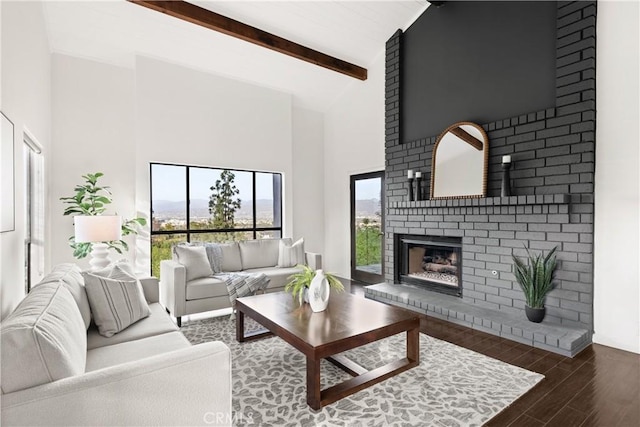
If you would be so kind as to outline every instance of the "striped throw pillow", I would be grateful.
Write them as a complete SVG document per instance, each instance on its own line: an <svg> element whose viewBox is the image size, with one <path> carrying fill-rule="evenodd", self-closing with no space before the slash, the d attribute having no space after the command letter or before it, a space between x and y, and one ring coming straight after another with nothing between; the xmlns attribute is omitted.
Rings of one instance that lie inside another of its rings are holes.
<svg viewBox="0 0 640 427"><path fill-rule="evenodd" d="M106 337L110 337L149 315L150 311L140 283L136 280L120 280L103 277L84 271L85 286L94 321L100 334Z"/></svg>

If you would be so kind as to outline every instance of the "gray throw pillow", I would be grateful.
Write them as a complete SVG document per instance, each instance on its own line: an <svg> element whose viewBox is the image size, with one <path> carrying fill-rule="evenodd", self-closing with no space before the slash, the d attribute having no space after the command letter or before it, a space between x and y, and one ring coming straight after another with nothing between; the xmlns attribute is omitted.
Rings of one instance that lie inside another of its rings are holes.
<svg viewBox="0 0 640 427"><path fill-rule="evenodd" d="M85 286L94 321L100 334L106 337L110 337L149 315L150 311L140 283L136 279L120 280L103 277L84 271Z"/></svg>

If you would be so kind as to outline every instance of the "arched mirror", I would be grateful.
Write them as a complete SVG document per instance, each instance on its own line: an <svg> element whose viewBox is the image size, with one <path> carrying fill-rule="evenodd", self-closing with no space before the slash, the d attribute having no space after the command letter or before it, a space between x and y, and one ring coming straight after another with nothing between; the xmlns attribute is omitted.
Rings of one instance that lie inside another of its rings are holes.
<svg viewBox="0 0 640 427"><path fill-rule="evenodd" d="M488 138L481 126L471 122L459 122L450 126L439 136L433 149L431 179L431 199L485 197L487 180L488 164Z"/></svg>

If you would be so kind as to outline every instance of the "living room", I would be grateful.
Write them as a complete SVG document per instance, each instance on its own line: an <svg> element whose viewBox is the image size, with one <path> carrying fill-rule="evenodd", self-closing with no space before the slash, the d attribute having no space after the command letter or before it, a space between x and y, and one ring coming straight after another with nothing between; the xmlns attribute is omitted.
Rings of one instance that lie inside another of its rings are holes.
<svg viewBox="0 0 640 427"><path fill-rule="evenodd" d="M66 240L74 233L71 218L61 215L64 207L58 198L68 196L83 174L101 171L114 196L113 211L128 217L150 217L149 164L153 162L282 173L283 179L283 236L304 237L306 250L322 254L325 269L345 278L350 277L349 177L354 174L385 170L387 158L385 87L388 82L388 60L384 43L369 57L367 81L357 81L344 76L324 77L331 72L306 64L293 75L286 66L296 60L289 58L274 65L283 78L313 83L315 78L336 83L334 89L325 93L310 91L303 96L249 80L244 69L269 56L253 45L245 56L254 56L253 61L236 57L222 58L206 49L207 29L195 29L194 46L206 48L197 54L227 63L217 75L191 64L187 54L169 59L158 54L135 54L108 62L91 53L92 47L100 51L100 41L89 37L77 43L62 31L51 33L50 20L73 20L75 3L1 2L2 38L2 110L15 127L15 229L0 234L2 282L0 288L3 320L24 298L25 180L20 148L25 131L42 146L44 157L45 207L43 274L59 263L76 262ZM586 324L592 325L592 342L639 354L640 298L638 289L638 37L627 36L638 32L637 2L597 2L597 57L593 63L598 75L595 129L595 166L592 208L592 238L593 273ZM151 264L149 230L145 230L130 242L131 248L125 255L140 272L149 273ZM392 37L398 27L406 31L420 14L435 13L426 2L416 6L416 14L390 31L384 41ZM125 2L119 8L140 8L134 12L151 20L171 19ZM404 191L406 166L391 176L399 191ZM630 269L605 268L612 253L617 263L634 267ZM178 53L182 47L178 39L175 46L163 46ZM86 32L99 22L87 19ZM534 110L524 110L512 115L528 114Z"/></svg>

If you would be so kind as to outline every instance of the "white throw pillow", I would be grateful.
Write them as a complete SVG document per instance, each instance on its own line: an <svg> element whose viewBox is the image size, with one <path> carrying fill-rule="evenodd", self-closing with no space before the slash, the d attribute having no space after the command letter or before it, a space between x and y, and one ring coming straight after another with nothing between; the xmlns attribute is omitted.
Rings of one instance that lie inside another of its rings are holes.
<svg viewBox="0 0 640 427"><path fill-rule="evenodd" d="M149 315L150 311L140 283L136 280L120 280L103 277L87 272L83 273L85 285L94 321L100 334L106 337L110 337Z"/></svg>
<svg viewBox="0 0 640 427"><path fill-rule="evenodd" d="M193 246L177 245L172 248L178 262L184 266L186 271L186 280L189 281L200 278L211 276L213 273L204 246Z"/></svg>
<svg viewBox="0 0 640 427"><path fill-rule="evenodd" d="M304 238L301 238L292 245L285 240L281 240L279 244L279 250L278 267L293 267L300 264L301 265L305 264Z"/></svg>
<svg viewBox="0 0 640 427"><path fill-rule="evenodd" d="M25 297L12 314L2 321L0 336L0 343L2 354L0 369L2 373L2 393L8 393L48 383L84 373L85 369L87 345L87 335L82 316L74 298L68 289L61 281L39 284Z"/></svg>

